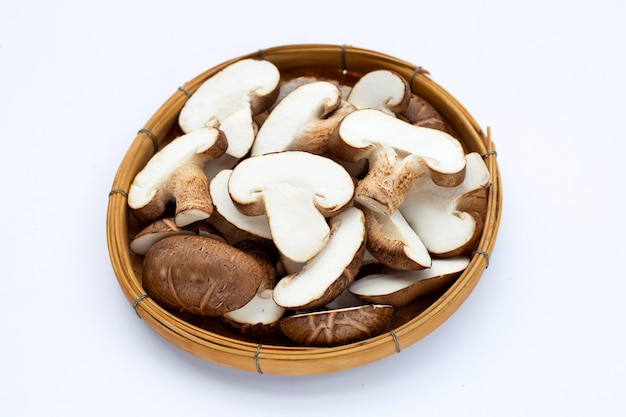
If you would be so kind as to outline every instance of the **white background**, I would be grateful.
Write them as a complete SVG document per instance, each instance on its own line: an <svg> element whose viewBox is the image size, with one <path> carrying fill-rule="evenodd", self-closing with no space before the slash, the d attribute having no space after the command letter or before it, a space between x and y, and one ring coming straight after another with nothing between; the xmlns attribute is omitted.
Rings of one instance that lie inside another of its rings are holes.
<svg viewBox="0 0 626 417"><path fill-rule="evenodd" d="M0 279L0 416L121 416L228 415L281 416L338 415L509 416L624 416L626 383L624 285L624 145L626 5L618 0L576 1L316 1L312 2L238 1L22 1L0 3L0 176L2 185ZM299 377L264 375L227 368L195 358L164 341L137 318L118 285L108 257L105 232L107 200L115 172L138 129L180 85L224 60L273 46L297 43L345 44L384 52L428 69L434 79L464 104L481 125L491 127L503 179L504 207L499 235L489 267L465 304L434 333L396 355L356 369L326 375Z"/></svg>

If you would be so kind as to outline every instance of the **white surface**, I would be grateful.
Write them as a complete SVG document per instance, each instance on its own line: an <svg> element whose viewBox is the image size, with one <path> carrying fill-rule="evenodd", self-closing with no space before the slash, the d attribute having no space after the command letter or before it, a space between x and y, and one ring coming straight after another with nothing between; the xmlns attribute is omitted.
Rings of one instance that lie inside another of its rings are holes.
<svg viewBox="0 0 626 417"><path fill-rule="evenodd" d="M1 260L0 416L99 416L238 415L309 416L333 409L333 415L518 416L624 416L625 378L623 235L624 123L624 2L528 1L512 3L494 1L310 2L305 6L278 2L122 1L101 2L57 1L4 1L0 7L0 116L3 238ZM455 315L428 337L398 354L370 365L334 374L308 377L260 375L226 368L194 358L163 341L136 316L116 282L108 257L105 232L106 205L113 177L136 132L179 85L224 60L262 48L293 43L346 44L385 52L430 70L432 77L465 105L482 126L491 126L503 178L504 214L491 263L473 294Z"/></svg>

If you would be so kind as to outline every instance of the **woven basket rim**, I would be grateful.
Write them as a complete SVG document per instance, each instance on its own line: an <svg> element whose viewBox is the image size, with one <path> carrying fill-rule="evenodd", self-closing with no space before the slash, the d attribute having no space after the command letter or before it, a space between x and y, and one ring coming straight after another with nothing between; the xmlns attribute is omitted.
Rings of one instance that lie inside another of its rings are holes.
<svg viewBox="0 0 626 417"><path fill-rule="evenodd" d="M230 367L261 373L301 375L333 372L367 364L401 351L430 333L450 317L472 292L488 265L494 246L499 226L502 207L501 178L490 130L484 132L468 111L449 93L430 78L429 71L381 52L344 45L318 44L294 44L273 47L237 57L212 67L181 86L169 97L138 132L126 153L115 176L109 196L106 223L108 250L114 272L125 295L137 314L155 331L171 343L188 352L204 359ZM133 265L129 247L127 194L135 174L162 145L176 120L178 113L189 96L209 77L231 63L246 58L268 59L280 68L300 65L304 61L312 62L320 68L327 68L340 74L355 72L362 74L373 68L392 69L407 79L413 92L427 99L448 119L471 148L483 156L492 179L487 196L487 207L482 235L466 269L451 287L419 315L389 332L360 342L334 347L306 347L263 344L231 338L199 328L168 312L146 296Z"/></svg>

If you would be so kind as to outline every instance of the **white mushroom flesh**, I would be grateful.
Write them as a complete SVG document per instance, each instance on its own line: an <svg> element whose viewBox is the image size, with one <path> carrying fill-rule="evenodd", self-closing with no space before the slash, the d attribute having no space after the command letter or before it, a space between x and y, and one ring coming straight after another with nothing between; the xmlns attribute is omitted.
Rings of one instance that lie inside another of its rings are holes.
<svg viewBox="0 0 626 417"><path fill-rule="evenodd" d="M374 274L363 277L353 282L349 287L349 291L356 296L374 296L391 294L402 290L417 282L463 271L469 263L469 258L462 256L442 259L433 259L431 268L414 271L393 271L385 273Z"/></svg>
<svg viewBox="0 0 626 417"><path fill-rule="evenodd" d="M407 82L400 75L388 70L375 70L366 74L357 81L351 90L346 100L359 109L367 108L380 110L396 118L396 112L404 110L408 105L410 97L410 90Z"/></svg>
<svg viewBox="0 0 626 417"><path fill-rule="evenodd" d="M477 233L477 225L474 217L469 213L458 210L457 207L463 198L490 185L490 174L481 156L477 153L471 153L467 155L467 166L464 181L456 187L441 187L437 185L427 176L422 176L415 182L409 191L406 199L399 209L407 221L420 237L426 247L431 253L442 254L453 252L467 244Z"/></svg>
<svg viewBox="0 0 626 417"><path fill-rule="evenodd" d="M229 180L229 193L239 209L247 215L260 215L265 213L268 219L272 239L281 253L296 262L306 262L320 251L327 241L330 230L325 217L329 217L341 211L352 199L354 188L352 179L343 167L329 159L305 152L288 151L247 158L234 168Z"/></svg>
<svg viewBox="0 0 626 417"><path fill-rule="evenodd" d="M373 144L382 144L392 147L400 155L414 155L419 158L429 167L435 171L445 174L455 174L463 170L465 166L464 152L459 141L447 134L437 130L415 126L380 111L369 109L361 109L353 112L345 117L340 126L339 134L343 141L356 148L369 148L374 150Z"/></svg>
<svg viewBox="0 0 626 417"><path fill-rule="evenodd" d="M305 84L293 90L275 107L259 130L251 150L251 155L258 155L266 153L287 150L289 146L308 126L322 118L335 109L340 104L341 92L333 83L318 81Z"/></svg>
<svg viewBox="0 0 626 417"><path fill-rule="evenodd" d="M270 287L260 291L244 306L236 310L224 314L224 317L235 322L253 324L271 324L277 322L283 315L286 309L276 304L273 298L273 291Z"/></svg>
<svg viewBox="0 0 626 417"><path fill-rule="evenodd" d="M184 132L190 132L205 126L219 127L227 136L229 143L228 154L237 157L243 157L251 147L256 133L256 125L253 121L253 117L258 111L259 101L263 101L265 97L277 92L280 74L275 65L266 60L244 59L228 66L208 79L195 91L182 108L179 117L179 125ZM265 106L269 106L275 97Z"/></svg>
<svg viewBox="0 0 626 417"><path fill-rule="evenodd" d="M344 272L353 261L357 253L364 243L365 233L364 217L362 211L354 207L349 207L343 212L330 219L331 229L331 235L327 243L321 251L313 258L297 273L283 277L274 288L274 299L276 303L286 308L294 308L306 305L315 300L322 298L328 289Z"/></svg>
<svg viewBox="0 0 626 417"><path fill-rule="evenodd" d="M271 239L271 235L267 216L264 214L253 216L249 216L244 214L239 211L232 200L228 190L228 184L232 169L226 169L219 172L210 182L210 193L216 210L222 217L234 226L251 234L262 238Z"/></svg>
<svg viewBox="0 0 626 417"><path fill-rule="evenodd" d="M359 181L356 188L355 200L371 209L388 215L394 212L404 200L413 181L423 173L429 174L438 184L456 185L462 181L465 165L464 152L460 143L454 138L446 133L437 130L415 126L395 117L374 109L361 109L348 114L341 122L337 135L330 142L329 149L340 158L350 161L366 158L369 162L369 169L364 178Z"/></svg>
<svg viewBox="0 0 626 417"><path fill-rule="evenodd" d="M202 128L176 138L152 157L145 166L135 177L129 189L128 203L131 208L136 210L143 209L149 205L155 205L163 209L168 201L176 199L175 193L186 194L181 185L187 182L197 184L208 181L201 169L207 161L218 158L224 153L226 144L223 134L215 128ZM190 213L182 213L181 219L177 219L177 225L182 226L210 216L206 211L212 209L208 190L197 195L188 195L192 199L200 200L203 195L205 201L199 201L203 213L194 213L192 206ZM193 176L199 181L189 181L189 176Z"/></svg>
<svg viewBox="0 0 626 417"><path fill-rule="evenodd" d="M377 222L379 224L382 235L391 241L397 241L403 243L404 254L411 260L422 267L427 268L431 266L431 257L423 242L415 231L405 219L401 212L397 211L388 216L384 214L373 212Z"/></svg>

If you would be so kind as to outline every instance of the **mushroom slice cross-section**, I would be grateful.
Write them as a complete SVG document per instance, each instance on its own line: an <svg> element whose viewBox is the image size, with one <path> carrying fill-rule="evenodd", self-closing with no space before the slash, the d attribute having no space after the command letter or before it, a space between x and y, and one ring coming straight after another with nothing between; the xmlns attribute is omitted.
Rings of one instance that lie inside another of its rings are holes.
<svg viewBox="0 0 626 417"><path fill-rule="evenodd" d="M366 230L362 211L354 207L350 207L330 219L331 235L325 247L297 273L285 276L279 281L274 289L274 299L277 304L292 310L309 310L324 306L341 294L354 279L361 265L365 248Z"/></svg>
<svg viewBox="0 0 626 417"><path fill-rule="evenodd" d="M261 155L245 159L233 169L229 179L228 187L232 200L242 213L253 216L265 214L268 219L271 236L278 249L282 254L296 262L305 262L317 254L325 245L330 235L330 228L326 219L340 212L351 202L354 190L353 180L344 168L328 158L301 151L286 151Z"/></svg>
<svg viewBox="0 0 626 417"><path fill-rule="evenodd" d="M221 318L226 322L238 330L240 333L254 337L261 337L272 336L278 332L278 321L284 316L286 309L276 304L273 298L273 288L266 287L259 290L251 300L242 307L236 310L227 313Z"/></svg>
<svg viewBox="0 0 626 417"><path fill-rule="evenodd" d="M395 117L396 113L402 112L408 107L411 96L411 92L408 82L398 74L389 70L374 70L362 76L353 86L346 100L358 109L370 108L379 110Z"/></svg>
<svg viewBox="0 0 626 417"><path fill-rule="evenodd" d="M332 78L327 78L318 76L306 75L291 77L287 75L283 74L284 76L281 80L279 87L279 91L278 96L275 102L268 110L270 112L289 94L294 90L299 87L306 84L321 81L329 82L337 86L337 87L341 92L342 101L346 99L352 87Z"/></svg>
<svg viewBox="0 0 626 417"><path fill-rule="evenodd" d="M219 127L227 136L229 145L226 154L239 158L243 157L250 149L257 131L257 127L253 120L253 116L264 111L274 102L278 93L280 74L276 66L269 61L253 59L243 59L229 65L205 81L191 96L180 111L179 118L179 125L184 132L194 131L204 126Z"/></svg>
<svg viewBox="0 0 626 417"><path fill-rule="evenodd" d="M267 272L263 278L255 296L241 308L225 313L221 318L226 322L243 334L253 337L262 337L271 336L278 333L278 320L283 317L286 310L274 302L272 295L278 276L275 266L274 251L271 251L265 246L256 241L245 240L233 246L238 249L242 250L255 258L260 264L264 266Z"/></svg>
<svg viewBox="0 0 626 417"><path fill-rule="evenodd" d="M367 248L369 253L381 263L389 267L400 270L415 270L429 268L432 262L430 254L421 239L398 210L394 211L391 215L382 214L365 207L361 207L365 215L365 221L367 233Z"/></svg>
<svg viewBox="0 0 626 417"><path fill-rule="evenodd" d="M215 208L219 214L228 222L237 228L258 237L266 239L272 239L267 216L264 214L253 216L246 215L241 212L234 203L228 190L230 177L232 173L232 169L225 169L221 171L211 180L209 188L211 197Z"/></svg>
<svg viewBox="0 0 626 417"><path fill-rule="evenodd" d="M374 109L361 109L348 114L339 125L338 131L330 141L330 151L339 158L349 161L366 159L370 162L368 172L356 187L355 201L382 213L392 214L403 201L414 180L425 172L439 185L446 186L458 185L463 180L465 165L464 151L459 141L448 134L441 131L412 125L396 117Z"/></svg>
<svg viewBox="0 0 626 417"><path fill-rule="evenodd" d="M324 80L305 84L297 88L284 97L271 112L258 132L251 150L251 156L287 150L293 150L292 146L297 139L302 143L297 150L308 150L306 143L312 141L316 142L325 140L324 136L328 137L334 128L323 129L324 117L337 108L341 101L341 91L333 84ZM325 135L321 130L327 131ZM318 145L312 144L311 148Z"/></svg>
<svg viewBox="0 0 626 417"><path fill-rule="evenodd" d="M169 217L159 219L148 225L137 233L130 243L130 248L133 253L140 255L145 255L148 250L157 242L168 236L184 234L190 235L195 234L209 237L224 241L225 240L218 230L210 224L204 221L200 221L193 223L181 228L176 225L174 219Z"/></svg>
<svg viewBox="0 0 626 417"><path fill-rule="evenodd" d="M157 242L168 236L183 234L194 234L193 230L187 230L176 225L173 218L163 218L151 223L140 231L130 242L130 248L133 253L140 255L145 255L148 250Z"/></svg>
<svg viewBox="0 0 626 417"><path fill-rule="evenodd" d="M461 256L442 259L433 259L431 268L413 271L390 271L383 273L372 274L361 278L353 282L347 289L354 295L365 302L388 304L398 308L408 304L417 298L443 289L457 278L469 264L469 258Z"/></svg>
<svg viewBox="0 0 626 417"><path fill-rule="evenodd" d="M452 256L460 254L477 241L482 231L483 219L479 213L473 211L469 212L459 210L459 206L465 198L487 187L491 184L490 174L480 154L473 152L466 156L466 174L463 182L455 187L441 187L437 185L427 176L420 177L408 192L406 200L398 209L420 237L430 252L441 256Z"/></svg>
<svg viewBox="0 0 626 417"><path fill-rule="evenodd" d="M142 222L154 221L162 215L169 201L174 200L176 204L175 223L180 227L208 218L213 211L213 207L208 188L208 180L203 170L203 166L207 161L218 158L225 153L227 141L223 133L215 128L202 128L176 138L153 156L146 165L135 177L129 189L128 202L130 207Z"/></svg>

